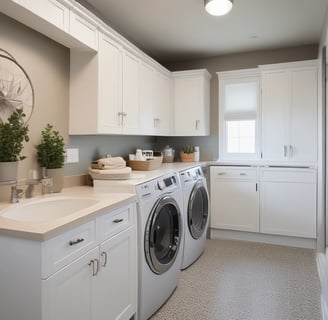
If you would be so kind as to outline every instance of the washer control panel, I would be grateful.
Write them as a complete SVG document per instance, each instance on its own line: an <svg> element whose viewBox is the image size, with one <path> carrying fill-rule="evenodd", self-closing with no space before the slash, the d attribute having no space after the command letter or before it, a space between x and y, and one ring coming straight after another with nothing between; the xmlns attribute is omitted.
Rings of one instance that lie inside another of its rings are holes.
<svg viewBox="0 0 328 320"><path fill-rule="evenodd" d="M180 187L180 185L178 177L176 173L172 174L171 174L163 176L145 183L140 185L138 185L136 189L139 196L139 197L144 198L150 196L159 194L165 192L170 192Z"/></svg>

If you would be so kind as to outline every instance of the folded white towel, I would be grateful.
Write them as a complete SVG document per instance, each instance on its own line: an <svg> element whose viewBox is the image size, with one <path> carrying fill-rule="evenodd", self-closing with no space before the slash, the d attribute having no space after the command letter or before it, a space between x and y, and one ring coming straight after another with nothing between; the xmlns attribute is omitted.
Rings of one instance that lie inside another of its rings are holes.
<svg viewBox="0 0 328 320"><path fill-rule="evenodd" d="M103 158L98 160L98 164L104 169L116 169L125 168L126 166L126 161L121 157L110 157L106 158Z"/></svg>

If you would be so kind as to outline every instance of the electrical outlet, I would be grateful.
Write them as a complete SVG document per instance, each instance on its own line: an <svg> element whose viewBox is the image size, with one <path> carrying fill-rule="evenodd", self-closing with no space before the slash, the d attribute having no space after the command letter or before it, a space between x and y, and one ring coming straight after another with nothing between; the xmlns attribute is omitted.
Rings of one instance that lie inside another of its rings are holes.
<svg viewBox="0 0 328 320"><path fill-rule="evenodd" d="M66 150L66 163L78 163L79 161L79 149L77 148L69 148L67 149Z"/></svg>

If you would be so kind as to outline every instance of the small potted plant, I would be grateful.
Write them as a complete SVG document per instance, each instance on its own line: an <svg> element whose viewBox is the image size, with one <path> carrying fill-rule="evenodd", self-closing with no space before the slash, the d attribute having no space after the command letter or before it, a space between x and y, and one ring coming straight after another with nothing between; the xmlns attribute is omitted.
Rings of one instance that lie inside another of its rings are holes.
<svg viewBox="0 0 328 320"><path fill-rule="evenodd" d="M192 162L194 161L195 153L195 148L193 146L187 145L180 151L180 158L182 162Z"/></svg>
<svg viewBox="0 0 328 320"><path fill-rule="evenodd" d="M41 139L40 144L36 145L37 153L37 158L38 162L41 167L46 169L46 173L43 175L53 179L53 183L52 192L61 192L63 187L64 171L65 152L64 145L64 138L60 135L58 131L53 130L53 126L48 123L44 130L41 131Z"/></svg>
<svg viewBox="0 0 328 320"><path fill-rule="evenodd" d="M13 181L17 181L17 175L18 161L27 158L20 155L23 148L23 143L29 141L28 131L29 131L28 127L24 121L25 115L22 109L16 109L11 115L6 122L0 122L0 182Z"/></svg>

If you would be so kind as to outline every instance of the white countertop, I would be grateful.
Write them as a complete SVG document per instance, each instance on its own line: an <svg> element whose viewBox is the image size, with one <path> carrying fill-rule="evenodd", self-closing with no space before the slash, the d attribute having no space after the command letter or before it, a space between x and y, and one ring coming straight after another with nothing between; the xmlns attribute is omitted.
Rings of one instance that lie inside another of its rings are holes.
<svg viewBox="0 0 328 320"><path fill-rule="evenodd" d="M230 161L224 160L211 160L213 161L208 161L206 162L208 166L244 166L265 167L270 167L268 166L277 167L299 167L304 168L302 167L311 168L318 168L318 163L296 162L289 161L284 162L256 160L228 160Z"/></svg>
<svg viewBox="0 0 328 320"><path fill-rule="evenodd" d="M20 204L28 203L41 199L61 196L66 197L91 197L99 200L96 204L64 217L44 222L38 222L20 221L7 218L1 216L1 211L12 206L20 205L18 204L0 203L0 234L6 235L38 241L44 241L66 231L93 219L100 215L136 201L136 195L129 193L105 193L95 192L93 188L88 186L66 188L60 193L55 193L48 195L41 196L30 199L20 199Z"/></svg>
<svg viewBox="0 0 328 320"><path fill-rule="evenodd" d="M208 164L205 162L174 162L172 163L163 163L159 169L149 171L145 171L133 170L131 174L131 178L124 180L94 180L94 187L96 191L103 192L122 192L135 193L135 186L154 179L167 174L183 171L192 168L196 166L205 166Z"/></svg>

